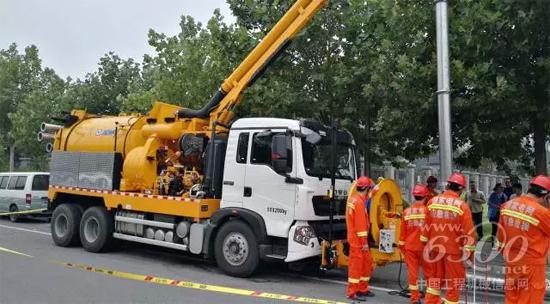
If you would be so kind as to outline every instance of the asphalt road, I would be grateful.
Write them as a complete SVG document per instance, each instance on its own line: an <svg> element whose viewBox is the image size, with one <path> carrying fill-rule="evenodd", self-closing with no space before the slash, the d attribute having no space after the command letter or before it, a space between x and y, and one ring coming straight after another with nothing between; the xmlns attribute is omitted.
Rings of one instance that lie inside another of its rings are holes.
<svg viewBox="0 0 550 304"><path fill-rule="evenodd" d="M124 243L115 251L99 254L90 253L78 247L62 248L54 245L49 232L49 223L27 220L21 223L12 223L2 218L0 222L0 304L21 303L181 303L288 303L298 301L320 303L324 301L346 302L345 295L346 278L344 272L334 271L322 278L312 274L296 273L281 265L267 265L252 278L244 279L229 277L222 273L214 263L191 257L177 251L137 244ZM377 297L369 298L368 303L408 303L408 298L387 294L390 290L397 289L398 264L377 268L373 274L372 289ZM492 303L502 302L502 296L491 296L487 299ZM279 300L290 296L291 301Z"/></svg>

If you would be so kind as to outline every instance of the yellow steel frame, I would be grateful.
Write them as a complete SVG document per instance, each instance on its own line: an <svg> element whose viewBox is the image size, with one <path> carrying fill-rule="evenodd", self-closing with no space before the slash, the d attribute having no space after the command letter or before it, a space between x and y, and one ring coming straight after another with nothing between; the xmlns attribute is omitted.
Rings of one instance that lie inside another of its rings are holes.
<svg viewBox="0 0 550 304"><path fill-rule="evenodd" d="M370 251L374 266L382 266L388 263L401 261L401 254L400 249L396 246L393 253L386 253L378 251L380 229L387 229L391 226L389 222L394 221L396 244L400 234L400 222L399 218L391 218L387 217L387 213L402 214L403 208L403 203L399 186L394 180L389 179L385 179L376 185L376 190L372 192L370 211L369 213L370 227L369 235L373 238L375 246L370 248ZM328 267L324 249L329 246L336 251L337 258L332 266L339 267L348 266L348 258L344 252L345 240L336 240L330 244L324 240L321 245L322 249L322 266ZM356 193L355 181L350 188L349 197Z"/></svg>
<svg viewBox="0 0 550 304"><path fill-rule="evenodd" d="M220 208L220 199L183 199L168 199L156 196L141 195L137 193L127 193L130 195L125 195L121 192L115 192L99 191L80 189L64 189L60 190L50 187L48 195L50 201L54 201L60 194L67 194L76 195L80 197L94 197L103 198L106 209L111 210L121 209L130 211L145 212L192 218L196 220L210 218L216 210Z"/></svg>

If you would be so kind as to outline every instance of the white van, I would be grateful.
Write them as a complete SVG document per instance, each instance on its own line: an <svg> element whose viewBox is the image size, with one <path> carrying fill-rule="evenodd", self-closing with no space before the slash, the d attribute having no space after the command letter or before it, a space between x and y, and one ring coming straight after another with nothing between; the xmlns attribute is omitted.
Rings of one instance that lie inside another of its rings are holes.
<svg viewBox="0 0 550 304"><path fill-rule="evenodd" d="M47 208L48 202L49 173L45 172L10 172L8 173L0 173L0 213L7 212L13 212ZM40 213L25 215L26 216L50 217L48 212L42 212ZM13 222L15 222L24 215L9 215L9 219Z"/></svg>

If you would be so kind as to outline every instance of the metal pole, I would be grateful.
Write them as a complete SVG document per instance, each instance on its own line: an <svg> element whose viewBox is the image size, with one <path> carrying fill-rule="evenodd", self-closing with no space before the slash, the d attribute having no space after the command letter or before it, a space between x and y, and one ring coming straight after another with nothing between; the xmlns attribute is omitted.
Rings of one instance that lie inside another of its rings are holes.
<svg viewBox="0 0 550 304"><path fill-rule="evenodd" d="M336 165L337 143L337 134L338 128L337 124L338 124L337 120L334 118L334 114L332 114L331 121L331 151L332 149L331 158L331 184L330 188L329 217L329 246L332 246L333 236L333 226L334 216L335 194L336 172Z"/></svg>
<svg viewBox="0 0 550 304"><path fill-rule="evenodd" d="M448 42L447 0L436 0L436 24L437 46L437 60L438 88L437 92L438 102L439 138L440 172L440 179L441 183L445 183L452 171L452 146L451 127L450 104L450 86L449 65Z"/></svg>

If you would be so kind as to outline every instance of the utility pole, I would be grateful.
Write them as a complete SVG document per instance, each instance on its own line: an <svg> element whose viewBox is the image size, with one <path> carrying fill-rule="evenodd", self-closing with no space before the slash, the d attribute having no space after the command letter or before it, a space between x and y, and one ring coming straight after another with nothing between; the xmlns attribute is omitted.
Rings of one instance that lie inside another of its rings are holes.
<svg viewBox="0 0 550 304"><path fill-rule="evenodd" d="M449 63L448 40L448 27L447 4L447 0L435 0L436 18L437 62L438 88L437 87L438 109L439 133L440 178L440 182L445 183L452 171L452 147L451 126L450 103L450 86Z"/></svg>

